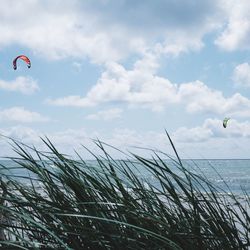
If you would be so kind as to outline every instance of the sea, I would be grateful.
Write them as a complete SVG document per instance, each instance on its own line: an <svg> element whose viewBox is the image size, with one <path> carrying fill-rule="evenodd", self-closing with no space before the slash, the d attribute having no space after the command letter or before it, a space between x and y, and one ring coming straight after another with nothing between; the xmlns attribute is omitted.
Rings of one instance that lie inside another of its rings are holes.
<svg viewBox="0 0 250 250"><path fill-rule="evenodd" d="M193 160L189 159L187 160L182 160L183 166L193 172L204 176L213 184L229 193L231 192L235 194L250 194L250 159L197 159ZM16 169L17 165L11 161L0 160L0 166L5 166L9 169L11 175L13 175L17 178L22 179L22 182L28 180L22 177L29 177L30 173L22 168L17 168ZM139 172L134 172L141 178L153 183L157 181L152 174L142 168L141 168ZM172 161L166 159L166 163L178 174L182 174L174 165ZM2 167L0 169L0 176L7 173ZM91 165L95 165L95 161L88 161ZM50 167L55 168L54 165Z"/></svg>

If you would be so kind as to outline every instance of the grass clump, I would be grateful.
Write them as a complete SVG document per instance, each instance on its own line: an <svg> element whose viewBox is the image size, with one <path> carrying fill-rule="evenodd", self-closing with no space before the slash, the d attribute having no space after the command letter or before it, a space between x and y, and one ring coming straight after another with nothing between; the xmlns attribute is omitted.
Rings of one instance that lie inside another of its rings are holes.
<svg viewBox="0 0 250 250"><path fill-rule="evenodd" d="M49 140L43 140L49 152L42 152L17 142L13 140L13 148L19 156L10 158L19 168L28 170L30 175L17 177L9 172L9 166L1 165L2 177L1 184L2 196L0 206L0 239L1 249L148 249L190 249L194 250L207 249L246 249L250 246L249 231L249 198L247 202L247 207L241 203L235 195L220 195L221 191L210 183L205 177L187 169L182 163L169 136L169 139L176 154L176 158L171 158L172 162L181 174L177 174L163 159L167 155L153 151L152 157L148 159L132 153L127 160L114 160L106 151L102 142L95 142L103 152L103 156L93 155L96 161L94 165L85 161L79 156L79 160L74 160L58 152ZM146 171L154 178L153 182L139 177L142 171ZM25 177L25 182L20 180ZM232 202L228 203L229 198Z"/></svg>

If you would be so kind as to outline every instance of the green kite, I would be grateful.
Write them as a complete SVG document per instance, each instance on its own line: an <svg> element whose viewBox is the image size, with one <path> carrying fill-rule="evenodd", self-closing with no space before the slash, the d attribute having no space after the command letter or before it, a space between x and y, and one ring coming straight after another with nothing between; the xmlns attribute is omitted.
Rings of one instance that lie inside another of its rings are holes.
<svg viewBox="0 0 250 250"><path fill-rule="evenodd" d="M226 128L227 126L227 124L230 119L231 118L226 118L228 117L224 118L223 123L223 127Z"/></svg>

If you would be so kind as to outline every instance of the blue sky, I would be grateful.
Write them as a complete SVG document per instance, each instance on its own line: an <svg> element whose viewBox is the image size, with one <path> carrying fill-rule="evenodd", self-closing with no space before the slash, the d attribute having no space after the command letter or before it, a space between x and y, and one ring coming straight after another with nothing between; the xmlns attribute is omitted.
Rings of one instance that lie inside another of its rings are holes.
<svg viewBox="0 0 250 250"><path fill-rule="evenodd" d="M187 158L249 158L250 132L250 5L248 0L157 0L153 1L103 0L82 1L78 0L49 1L29 0L18 1L10 0L1 4L0 15L0 56L0 133L43 149L39 136L48 136L62 152L72 154L74 149L81 151L82 144L94 150L96 149L91 140L97 138L124 150L131 150L135 146L155 148L171 153L164 129L170 133L181 156ZM15 72L12 67L12 60L19 54L25 54L30 58L32 66L29 70L22 61L18 61L18 68ZM1 156L7 155L11 152L4 139L1 139ZM223 117L231 117L227 130L222 127ZM115 157L121 157L118 152L112 152ZM150 154L146 150L142 154Z"/></svg>

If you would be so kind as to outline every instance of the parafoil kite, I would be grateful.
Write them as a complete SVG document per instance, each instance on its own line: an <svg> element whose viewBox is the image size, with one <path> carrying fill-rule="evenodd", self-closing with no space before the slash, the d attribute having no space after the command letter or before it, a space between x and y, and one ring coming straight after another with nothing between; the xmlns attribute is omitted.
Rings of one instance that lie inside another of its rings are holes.
<svg viewBox="0 0 250 250"><path fill-rule="evenodd" d="M24 55L20 55L16 57L13 61L13 67L15 71L17 68L17 60L20 59L21 59L26 62L26 63L29 69L31 67L31 63L28 57Z"/></svg>
<svg viewBox="0 0 250 250"><path fill-rule="evenodd" d="M223 127L226 128L227 126L227 124L230 119L231 118L226 118L228 117L224 118L223 123Z"/></svg>

